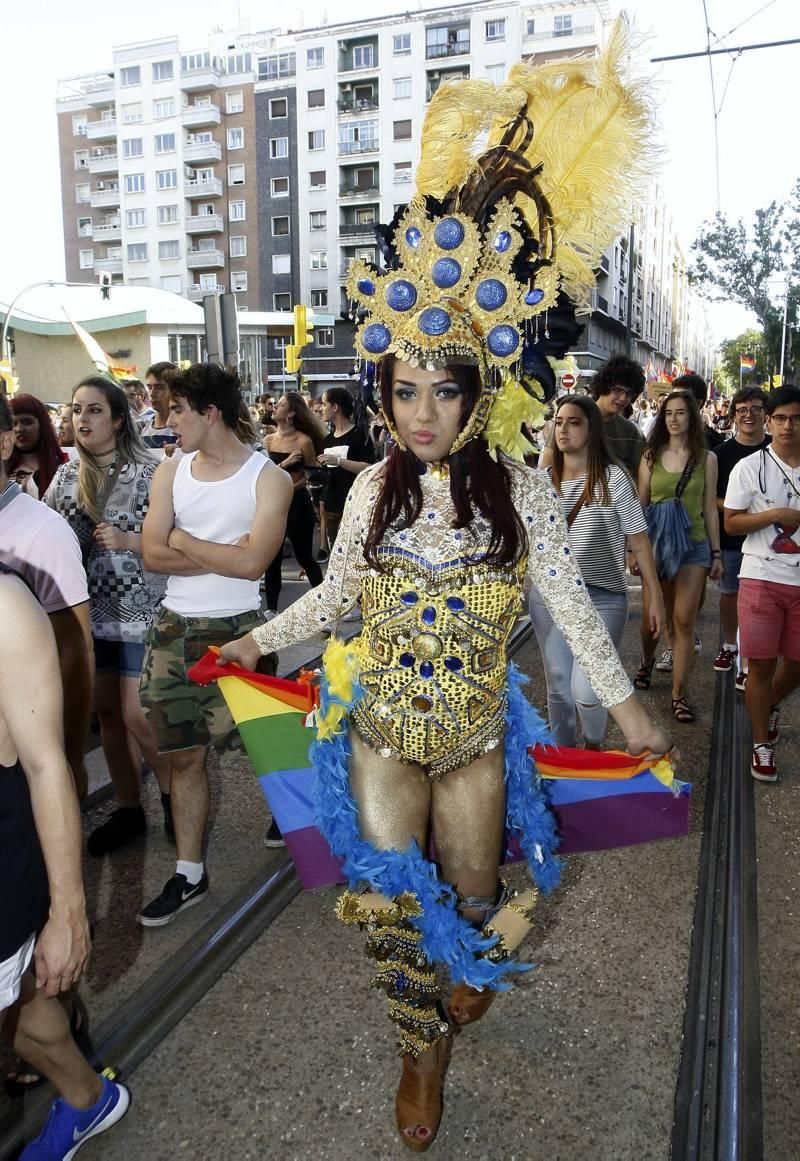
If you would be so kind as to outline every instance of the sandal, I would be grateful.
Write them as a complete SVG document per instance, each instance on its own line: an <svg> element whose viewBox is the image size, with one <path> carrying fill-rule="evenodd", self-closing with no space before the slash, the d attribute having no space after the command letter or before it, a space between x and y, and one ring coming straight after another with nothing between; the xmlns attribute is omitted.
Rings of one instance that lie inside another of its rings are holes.
<svg viewBox="0 0 800 1161"><path fill-rule="evenodd" d="M4 1088L10 1097L19 1097L43 1085L47 1078L25 1060L17 1058L13 1066L4 1079ZM77 996L72 996L73 1005L70 1020L70 1031L73 1039L84 1055L91 1055L93 1050L88 1032L88 1015L84 1006Z"/></svg>
<svg viewBox="0 0 800 1161"><path fill-rule="evenodd" d="M479 990L466 984L458 984L453 988L448 1008L448 1014L452 1023L459 1028L476 1022L484 1015L494 1000L497 994L495 990L488 988Z"/></svg>
<svg viewBox="0 0 800 1161"><path fill-rule="evenodd" d="M401 1141L409 1150L420 1153L428 1150L436 1138L442 1115L444 1082L451 1052L452 1038L449 1034L442 1037L431 1049L437 1053L436 1066L430 1072L421 1072L413 1067L408 1054L402 1056L403 1070L396 1097L396 1122Z"/></svg>
<svg viewBox="0 0 800 1161"><path fill-rule="evenodd" d="M646 690L650 688L652 677L652 673L655 662L655 656L648 665L642 660L633 680L633 685L636 690Z"/></svg>
<svg viewBox="0 0 800 1161"><path fill-rule="evenodd" d="M675 718L678 722L685 724L692 724L695 720L695 715L687 703L684 697L672 698L672 711Z"/></svg>

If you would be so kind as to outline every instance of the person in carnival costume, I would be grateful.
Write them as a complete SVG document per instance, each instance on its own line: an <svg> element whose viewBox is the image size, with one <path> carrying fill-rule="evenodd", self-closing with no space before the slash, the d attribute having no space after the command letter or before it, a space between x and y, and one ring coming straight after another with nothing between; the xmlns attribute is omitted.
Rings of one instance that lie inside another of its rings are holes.
<svg viewBox="0 0 800 1161"><path fill-rule="evenodd" d="M500 88L482 79L441 86L428 108L414 198L380 234L385 271L354 261L349 278L359 357L376 362L383 414L395 447L388 459L359 473L349 495L325 582L268 624L223 647L221 660L253 669L261 655L335 626L343 613L360 600L364 630L347 644L333 638L325 653L317 740L312 747L317 821L351 885L336 905L340 920L367 928L367 947L401 1040L402 1075L395 1105L402 1144L419 1153L429 1148L439 1128L451 1029L477 1021L515 973L528 968L511 957L528 928L537 888L549 892L558 882L555 823L528 748L547 737L543 723L522 695L523 678L506 657L506 643L518 616L526 576L536 586L596 692L621 727L631 753L667 754L671 741L640 707L570 553L560 502L545 475L523 465L520 425L534 420L555 381L547 356L560 358L578 336L574 307L586 302L600 254L625 214L625 184L638 177L641 152L651 132L649 110L638 88L620 79L630 39L620 25L602 58L560 61L536 70L518 64ZM516 834L537 887L512 897L498 876L507 830ZM446 1002L440 979L446 972L453 987ZM432 834L436 862L427 857Z"/></svg>

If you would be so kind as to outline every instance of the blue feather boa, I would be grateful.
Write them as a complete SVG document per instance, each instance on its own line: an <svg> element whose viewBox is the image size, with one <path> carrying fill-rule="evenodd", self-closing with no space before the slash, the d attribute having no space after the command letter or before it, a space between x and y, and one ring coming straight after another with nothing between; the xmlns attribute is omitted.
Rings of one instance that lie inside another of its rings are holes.
<svg viewBox="0 0 800 1161"><path fill-rule="evenodd" d="M436 866L425 857L414 840L405 851L380 850L360 836L357 809L349 785L350 742L346 727L336 735L312 744L311 758L315 774L313 794L318 825L333 852L343 860L343 871L351 887L366 881L372 888L390 898L412 891L422 907L422 913L410 921L422 932L422 947L430 962L446 964L453 982L506 991L510 986L507 977L531 967L512 960L493 964L484 954L496 943L496 937L486 938L460 914L455 890L440 879ZM543 722L520 691L526 679L510 664L508 682L508 718L505 745L508 830L516 832L537 885L546 893L558 884L559 868L554 853L557 842L553 815L527 748L549 738ZM329 696L323 679L321 697L324 706Z"/></svg>

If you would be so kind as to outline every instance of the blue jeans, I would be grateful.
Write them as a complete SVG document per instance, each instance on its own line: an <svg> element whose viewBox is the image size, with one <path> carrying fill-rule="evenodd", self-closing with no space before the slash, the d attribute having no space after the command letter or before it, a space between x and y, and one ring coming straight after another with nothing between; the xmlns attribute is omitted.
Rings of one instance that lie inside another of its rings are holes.
<svg viewBox="0 0 800 1161"><path fill-rule="evenodd" d="M576 743L576 712L580 719L585 742L596 745L602 744L607 724L607 710L600 704L583 671L576 661L562 633L556 626L538 590L533 588L530 595L529 612L539 646L546 678L549 726L556 745L574 747ZM615 592L587 584L587 592L617 648L621 642L627 621L628 601L626 592Z"/></svg>

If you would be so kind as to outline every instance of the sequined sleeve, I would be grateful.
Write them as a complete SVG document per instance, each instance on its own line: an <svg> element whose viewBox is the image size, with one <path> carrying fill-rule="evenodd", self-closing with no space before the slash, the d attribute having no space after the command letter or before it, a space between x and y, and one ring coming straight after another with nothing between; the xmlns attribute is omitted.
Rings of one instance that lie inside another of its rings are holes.
<svg viewBox="0 0 800 1161"><path fill-rule="evenodd" d="M607 708L621 703L633 692L632 687L607 630L589 597L569 545L568 533L559 499L544 473L519 468L515 472L515 485L518 490L517 510L521 513L529 539L528 575L531 583L537 587L556 625L562 632L571 650L601 702Z"/></svg>
<svg viewBox="0 0 800 1161"><path fill-rule="evenodd" d="M352 607L360 594L361 580L356 567L363 562L362 548L377 491L377 477L383 469L383 464L378 464L359 474L348 496L325 578L320 586L313 588L278 616L253 631L253 637L261 652L265 654L306 639L322 630L335 626L342 614Z"/></svg>

